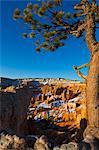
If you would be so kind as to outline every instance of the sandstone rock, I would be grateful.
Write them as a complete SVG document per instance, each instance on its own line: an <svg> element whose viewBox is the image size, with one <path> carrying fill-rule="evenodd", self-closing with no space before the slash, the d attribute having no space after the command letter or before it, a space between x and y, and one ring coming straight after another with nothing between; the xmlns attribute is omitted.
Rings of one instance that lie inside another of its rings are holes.
<svg viewBox="0 0 99 150"><path fill-rule="evenodd" d="M48 141L46 136L42 135L41 137L36 140L38 141L36 141L34 146L34 150L50 150Z"/></svg>
<svg viewBox="0 0 99 150"><path fill-rule="evenodd" d="M0 150L6 150L10 149L15 150L26 150L26 144L24 139L22 138L17 137L16 135L12 136L7 134L8 135L6 135L2 133L1 132L0 139Z"/></svg>
<svg viewBox="0 0 99 150"><path fill-rule="evenodd" d="M62 144L60 148L60 150L78 150L78 147L76 143L72 142L71 142L67 144Z"/></svg>
<svg viewBox="0 0 99 150"><path fill-rule="evenodd" d="M84 147L88 147L89 146L91 150L98 150L99 148L99 129L97 127L91 126L87 126L87 127L84 132L83 137L84 135L84 141L83 139L84 144L83 142L83 150L84 148Z"/></svg>
<svg viewBox="0 0 99 150"><path fill-rule="evenodd" d="M15 79L3 78L2 76L0 79L0 84L2 88L5 88L11 86L17 86L19 84L19 80Z"/></svg>
<svg viewBox="0 0 99 150"><path fill-rule="evenodd" d="M77 143L71 142L69 144L68 142L67 149L68 150L78 150L78 146Z"/></svg>
<svg viewBox="0 0 99 150"><path fill-rule="evenodd" d="M94 141L92 140L96 138L99 139L99 129L97 127L91 126L87 126L87 128L85 130L83 136L84 134L84 138L85 142L89 143L86 141L90 141L88 142L92 141L90 140Z"/></svg>
<svg viewBox="0 0 99 150"><path fill-rule="evenodd" d="M60 150L67 150L67 144L62 144L60 148Z"/></svg>
<svg viewBox="0 0 99 150"><path fill-rule="evenodd" d="M57 146L52 149L54 150L59 150L61 149Z"/></svg>
<svg viewBox="0 0 99 150"><path fill-rule="evenodd" d="M31 95L33 94L31 93L29 93L28 89L24 88L23 89L19 89L15 92L17 93L7 92L1 92L0 95L0 102L1 106L0 107L0 129L3 130L7 130L7 131L11 130L15 133L19 135L22 135L26 134L28 129L27 124L27 115L28 107Z"/></svg>
<svg viewBox="0 0 99 150"><path fill-rule="evenodd" d="M39 78L38 80L28 79L21 80L21 79L15 81L6 79L5 81L4 79L4 85L2 85L6 90L3 89L1 93L1 97L0 102L1 103L0 110L0 127L1 131L3 129L12 131L11 130L15 133L19 135L30 134L34 132L33 130L35 127L33 126L33 122L30 130L30 126L27 126L27 116L28 106L30 103L30 98L31 100L31 105L32 105L34 109L36 109L36 105L34 105L34 104L36 100L38 106L38 102L42 100L44 101L47 93L50 92L51 94L48 99L49 100L48 103L51 100L61 99L61 95L60 94L64 93L64 97L66 100L66 90L67 88L69 89L67 90L72 91L73 96L77 96L80 92L84 92L85 90L85 84L76 83L68 82L68 87L67 86L66 80L63 84L63 80L62 83L58 81L57 82L53 82L53 85L50 84L46 85L39 83ZM59 122L61 121L60 119L58 123L57 121L57 117L56 120L57 124L55 125L59 125L62 127L69 124L68 123L69 121L71 125L73 121L74 122L77 119L79 125L80 119L81 121L82 115L84 118L85 112L81 114L83 114L84 115L79 114L82 113L79 111L77 115L78 115L78 120L75 116L76 116L76 113L70 114L67 115L66 112L63 118L64 122ZM49 131L49 132L43 131L46 133L43 135L50 134L51 136L55 135L57 141L60 141L60 139L56 137L60 135L54 132L53 133ZM16 87L13 90L12 86ZM59 107L59 110L64 109L63 108L63 107L60 109ZM37 113L37 111L34 111L34 113L36 112L35 116ZM64 134L62 135L62 138L64 138ZM43 95L41 98L41 93ZM62 113L64 112L60 112L59 114ZM30 114L33 114L33 110L32 113ZM55 112L54 115L56 115ZM74 120L72 119L73 117L74 119ZM39 95L40 93L40 96L37 95ZM44 134L39 134L42 135ZM10 90L9 88L10 86ZM71 118L70 116L71 114Z"/></svg>

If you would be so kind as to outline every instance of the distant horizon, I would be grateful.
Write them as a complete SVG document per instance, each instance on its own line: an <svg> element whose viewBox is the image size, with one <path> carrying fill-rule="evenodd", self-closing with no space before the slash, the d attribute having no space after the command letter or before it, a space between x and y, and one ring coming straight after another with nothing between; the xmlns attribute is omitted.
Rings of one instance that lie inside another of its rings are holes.
<svg viewBox="0 0 99 150"><path fill-rule="evenodd" d="M75 80L82 81L83 79L76 75L76 73L73 69L70 76L70 72L68 76L68 72L66 76L65 77L64 72L59 76L57 76L57 72L55 75L55 73L51 73L54 75L49 74L49 76L47 72L46 74L44 73L41 75L37 75L40 73L38 72L34 74L38 74L36 75L26 75L28 76L24 75L19 75L21 76L17 75L19 76L15 75L5 75L0 72L0 79L1 77L4 78L9 78L14 79L27 78L54 78L52 79L61 78L71 80ZM82 71L86 74L87 74L87 70L84 71L86 72ZM74 72L73 76L72 73L72 72Z"/></svg>
<svg viewBox="0 0 99 150"><path fill-rule="evenodd" d="M40 77L28 77L18 78L14 78L8 77L0 76L0 78L11 79L13 80L18 79L62 79L66 80L77 81L84 82L84 80L80 79L82 80L73 79L63 78L59 77L57 78L53 77L55 78L51 77L53 78L47 77L46 78Z"/></svg>

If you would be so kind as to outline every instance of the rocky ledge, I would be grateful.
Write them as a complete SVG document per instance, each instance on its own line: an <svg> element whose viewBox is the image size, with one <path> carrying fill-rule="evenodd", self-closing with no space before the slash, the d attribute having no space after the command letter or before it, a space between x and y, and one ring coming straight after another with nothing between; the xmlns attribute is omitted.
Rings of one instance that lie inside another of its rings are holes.
<svg viewBox="0 0 99 150"><path fill-rule="evenodd" d="M15 135L10 135L7 133L2 132L0 135L0 150L98 150L99 146L99 144L97 140L94 140L94 142L89 144L89 143L83 141L79 143L73 142L65 143L59 146L56 146L52 147L51 142L50 144L46 136L42 135L41 137L33 136L34 135L28 136L27 136L24 138L21 137L21 138Z"/></svg>

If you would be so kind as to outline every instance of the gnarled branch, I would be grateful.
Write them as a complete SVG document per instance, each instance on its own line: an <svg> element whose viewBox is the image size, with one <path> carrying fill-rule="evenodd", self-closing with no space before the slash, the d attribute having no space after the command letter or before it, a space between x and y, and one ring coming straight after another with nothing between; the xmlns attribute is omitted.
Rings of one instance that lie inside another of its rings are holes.
<svg viewBox="0 0 99 150"><path fill-rule="evenodd" d="M87 79L87 75L86 77L83 73L81 73L80 69L85 68L83 67L88 67L89 65L89 63L85 64L84 64L78 67L74 66L73 67L73 68L76 72L78 76L85 80Z"/></svg>
<svg viewBox="0 0 99 150"><path fill-rule="evenodd" d="M84 15L88 14L88 13L90 9L90 5L88 0L81 0L80 4L75 5L74 8L76 10L83 10L84 14Z"/></svg>
<svg viewBox="0 0 99 150"><path fill-rule="evenodd" d="M70 35L71 34L79 38L82 34L86 28L86 22L79 22L78 24L78 28L76 30L70 31Z"/></svg>
<svg viewBox="0 0 99 150"><path fill-rule="evenodd" d="M77 69L81 69L85 67L89 67L89 63L85 63L87 64L82 64L81 66L77 67Z"/></svg>

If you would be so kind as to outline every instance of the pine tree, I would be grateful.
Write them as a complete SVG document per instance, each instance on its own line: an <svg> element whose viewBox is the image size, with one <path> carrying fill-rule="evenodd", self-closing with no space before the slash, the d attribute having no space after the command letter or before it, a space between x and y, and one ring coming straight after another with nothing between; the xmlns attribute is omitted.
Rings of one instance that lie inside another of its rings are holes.
<svg viewBox="0 0 99 150"><path fill-rule="evenodd" d="M88 121L88 125L85 131L84 136L86 137L89 133L92 138L94 137L99 138L99 129L98 131L99 125L99 103L98 105L99 97L99 42L97 42L95 35L95 31L97 26L99 22L99 7L96 1L97 0L81 0L80 3L73 6L74 12L73 10L74 13L67 12L63 11L62 7L63 1L61 0L48 0L46 1L42 0L36 4L29 3L26 8L22 11L18 9L17 8L14 12L13 17L15 20L23 20L23 21L29 28L31 32L29 34L25 33L23 35L24 38L31 37L29 38L34 38L38 39L35 43L36 47L36 51L40 52L43 48L47 51L54 51L59 48L59 47L64 46L64 41L71 35L76 36L74 37L80 38L81 36L85 36L85 41L90 52L91 57L90 62L89 64L85 64L79 67L73 66L74 69L81 78L84 78L87 84L86 93L87 109ZM82 68L86 66L90 67L89 68L88 74L89 75L85 76L80 72L81 67Z"/></svg>

